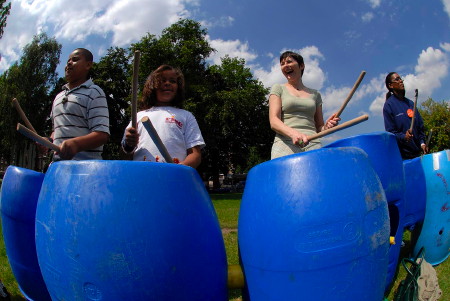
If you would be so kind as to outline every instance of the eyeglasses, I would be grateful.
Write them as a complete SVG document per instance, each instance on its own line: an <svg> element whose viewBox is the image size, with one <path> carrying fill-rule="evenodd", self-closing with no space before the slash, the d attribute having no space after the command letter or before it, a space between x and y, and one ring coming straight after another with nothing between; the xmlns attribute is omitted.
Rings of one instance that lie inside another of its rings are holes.
<svg viewBox="0 0 450 301"><path fill-rule="evenodd" d="M403 83L403 79L401 77L397 77L393 79L392 78L391 82L398 82L402 81Z"/></svg>

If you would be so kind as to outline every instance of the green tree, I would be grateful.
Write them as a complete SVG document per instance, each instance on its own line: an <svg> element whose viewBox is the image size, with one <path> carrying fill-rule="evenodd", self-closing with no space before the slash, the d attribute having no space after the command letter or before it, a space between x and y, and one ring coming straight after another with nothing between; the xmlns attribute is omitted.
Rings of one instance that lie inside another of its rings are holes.
<svg viewBox="0 0 450 301"><path fill-rule="evenodd" d="M2 38L4 31L4 27L6 27L7 22L6 24L7 17L10 13L11 6L11 2L6 5L5 4L6 0L0 0L0 39Z"/></svg>
<svg viewBox="0 0 450 301"><path fill-rule="evenodd" d="M49 134L51 127L49 116L56 84L58 80L56 69L59 62L61 47L54 38L50 38L44 33L34 37L31 43L25 46L23 50L23 54L19 62L14 63L0 78L0 105L2 117L1 122L1 136L0 157L12 159L8 156L22 144L29 141L17 134L16 129L16 125L19 120L18 115L12 107L11 102L12 98L17 98L21 106L31 123L38 133L42 135Z"/></svg>
<svg viewBox="0 0 450 301"><path fill-rule="evenodd" d="M132 56L137 49L141 52L139 74L139 86L141 90L150 72L162 64L169 64L180 68L185 76L186 84L186 97L185 108L195 115L207 145L204 151L203 161L198 172L218 177L219 173L225 173L230 169L246 171L256 164L268 159L273 135L268 122L268 110L266 100L267 91L260 82L254 79L249 69L245 67L245 61L241 59L223 58L221 66L208 66L206 60L214 50L206 39L207 31L196 21L183 19L163 30L162 35L158 37L149 33L126 51L118 48L110 49L107 53L93 69L94 81L105 90L110 108L111 120L111 142L118 147L126 125L130 119L129 112L131 88ZM111 147L104 152L104 158L115 158L115 154L105 153L116 150Z"/></svg>
<svg viewBox="0 0 450 301"><path fill-rule="evenodd" d="M206 60L213 51L213 50L206 39L207 31L201 27L200 23L187 19L181 19L164 30L159 38L151 34L147 34L138 42L132 45L130 51L140 50L141 56L139 74L139 80L141 87L150 73L162 64L168 64L180 68L185 76L186 86L186 95L189 95L196 85L203 83L206 67Z"/></svg>
<svg viewBox="0 0 450 301"><path fill-rule="evenodd" d="M438 102L433 100L432 98L428 98L421 106L419 110L424 122L425 127L428 133L432 130L432 134L431 139L429 144L430 152L436 152L441 151L445 149L450 149L450 103L445 101Z"/></svg>
<svg viewBox="0 0 450 301"><path fill-rule="evenodd" d="M103 159L120 159L119 150L120 144L124 130L130 119L129 110L131 95L131 68L129 56L126 49L115 47L109 49L106 55L100 59L98 63L93 66L92 73L94 82L104 90L107 98L110 117L110 130L111 136L104 148Z"/></svg>
<svg viewBox="0 0 450 301"><path fill-rule="evenodd" d="M202 109L197 105L192 111L202 111L203 116L199 121L207 144L204 161L216 175L218 169L220 173L225 173L229 170L246 172L253 166L270 158L270 146L273 138L273 134L268 123L267 91L260 81L254 79L249 69L245 67L245 59L223 57L220 66L214 65L209 67L207 81L209 85L203 87L203 97Z"/></svg>

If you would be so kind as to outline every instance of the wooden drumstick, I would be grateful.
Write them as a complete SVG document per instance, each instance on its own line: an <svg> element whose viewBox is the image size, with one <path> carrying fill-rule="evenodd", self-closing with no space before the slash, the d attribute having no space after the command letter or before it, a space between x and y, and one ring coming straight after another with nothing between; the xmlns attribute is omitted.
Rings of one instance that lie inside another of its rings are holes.
<svg viewBox="0 0 450 301"><path fill-rule="evenodd" d="M138 83L139 69L140 55L140 51L136 50L134 53L133 75L132 88L131 114L132 126L132 127L136 129L137 127L137 97Z"/></svg>
<svg viewBox="0 0 450 301"><path fill-rule="evenodd" d="M45 138L39 135L26 127L19 123L17 125L17 131L18 131L25 136L30 139L31 139L40 144L57 152L60 152L60 147L52 143Z"/></svg>
<svg viewBox="0 0 450 301"><path fill-rule="evenodd" d="M342 113L345 108L355 92L359 85L363 79L366 73L366 71L362 71L360 75L354 85L352 89L344 102L341 107L336 114L336 117L339 117Z"/></svg>
<svg viewBox="0 0 450 301"><path fill-rule="evenodd" d="M415 97L413 110L413 114L411 122L410 129L409 128L411 135L412 133L414 124L416 113L416 109L418 94L418 89L415 89Z"/></svg>
<svg viewBox="0 0 450 301"><path fill-rule="evenodd" d="M360 123L364 121L368 120L369 116L365 114L358 117L343 123L335 127L325 130L313 135L307 136L308 141L311 141L320 138L338 131L342 130ZM303 143L302 140L299 145L302 147Z"/></svg>
<svg viewBox="0 0 450 301"><path fill-rule="evenodd" d="M24 122L27 128L28 128L33 131L33 132L37 134L37 132L29 121L22 109L17 99L15 98L13 98L12 101L13 105L21 118Z"/></svg>
<svg viewBox="0 0 450 301"><path fill-rule="evenodd" d="M150 120L147 116L144 116L141 120L142 123L145 128L149 134L159 151L164 158L166 162L171 163L173 163L173 160L167 150Z"/></svg>

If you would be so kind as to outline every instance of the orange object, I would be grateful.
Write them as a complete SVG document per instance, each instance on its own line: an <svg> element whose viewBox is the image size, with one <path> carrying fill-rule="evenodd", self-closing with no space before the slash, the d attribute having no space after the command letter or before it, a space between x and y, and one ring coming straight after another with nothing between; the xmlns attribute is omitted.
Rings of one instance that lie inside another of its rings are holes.
<svg viewBox="0 0 450 301"><path fill-rule="evenodd" d="M412 109L408 109L407 112L408 117L412 118L414 115L414 111Z"/></svg>

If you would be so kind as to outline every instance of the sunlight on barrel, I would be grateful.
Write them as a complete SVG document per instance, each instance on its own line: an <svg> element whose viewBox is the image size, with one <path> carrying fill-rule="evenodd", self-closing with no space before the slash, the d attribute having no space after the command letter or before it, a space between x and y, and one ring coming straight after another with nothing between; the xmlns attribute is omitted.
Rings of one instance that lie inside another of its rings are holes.
<svg viewBox="0 0 450 301"><path fill-rule="evenodd" d="M88 161L68 162L56 162L49 168L43 184L36 215L36 237L38 258L47 287L53 300L227 300L227 264L224 244L218 220L210 198L196 170L186 166L160 163L120 161Z"/></svg>
<svg viewBox="0 0 450 301"><path fill-rule="evenodd" d="M388 264L389 226L387 203L382 186L366 155L362 150L352 147L339 148L321 149L275 159L256 166L249 172L241 204L238 233L240 253L246 282L251 300L382 300Z"/></svg>

